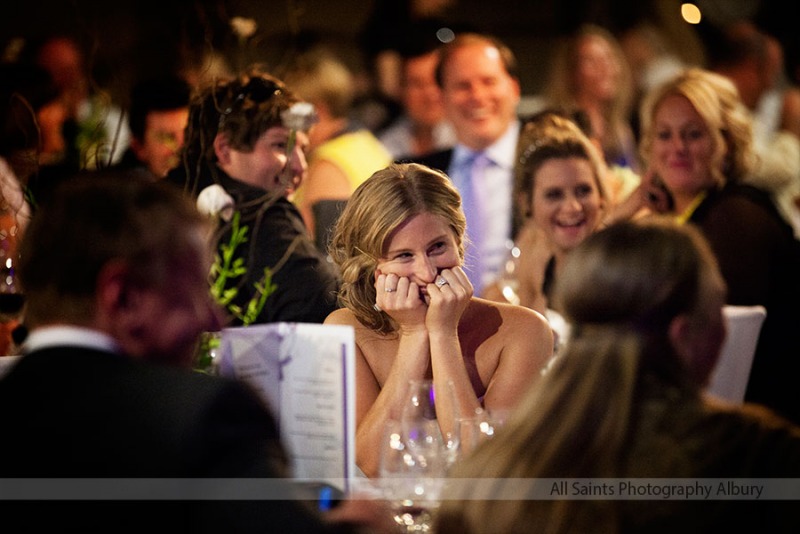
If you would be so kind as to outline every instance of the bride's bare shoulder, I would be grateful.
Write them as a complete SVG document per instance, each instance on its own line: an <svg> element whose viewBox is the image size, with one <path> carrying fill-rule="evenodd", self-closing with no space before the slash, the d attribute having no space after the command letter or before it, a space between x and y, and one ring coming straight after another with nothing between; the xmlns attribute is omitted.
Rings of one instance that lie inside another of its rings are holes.
<svg viewBox="0 0 800 534"><path fill-rule="evenodd" d="M348 308L339 308L330 313L325 320L324 324L356 326L360 324L353 313Z"/></svg>
<svg viewBox="0 0 800 534"><path fill-rule="evenodd" d="M477 317L492 315L496 315L501 319L503 324L511 328L523 327L528 328L541 328L549 330L549 324L546 318L540 313L530 308L513 304L493 301L479 298L473 298L470 307Z"/></svg>
<svg viewBox="0 0 800 534"><path fill-rule="evenodd" d="M354 329L356 334L356 338L363 340L375 338L382 338L379 334L363 324L358 320L352 311L346 308L340 308L330 313L325 320L323 324L352 326Z"/></svg>

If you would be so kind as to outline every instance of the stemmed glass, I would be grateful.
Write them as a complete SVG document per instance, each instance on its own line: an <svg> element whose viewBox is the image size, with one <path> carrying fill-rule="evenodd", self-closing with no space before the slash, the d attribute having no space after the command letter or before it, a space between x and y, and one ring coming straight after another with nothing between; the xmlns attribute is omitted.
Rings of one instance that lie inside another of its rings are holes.
<svg viewBox="0 0 800 534"><path fill-rule="evenodd" d="M5 259L0 259L0 292L0 333L0 356L17 353L16 339L14 332L18 329L22 317L25 300L16 275L16 263L13 256L6 256Z"/></svg>
<svg viewBox="0 0 800 534"><path fill-rule="evenodd" d="M421 380L410 380L406 400L401 417L402 427L411 449L426 453L430 451L442 452L445 463L444 469L448 469L456 460L459 448L459 431L457 427L459 418L455 408L455 397L452 382L447 382L444 390L435 390L433 381L428 379ZM451 408L450 417L445 417L443 406L445 402L449 403Z"/></svg>
<svg viewBox="0 0 800 534"><path fill-rule="evenodd" d="M7 322L19 319L24 305L24 297L17 280L16 273L16 265L14 260L11 256L7 256L0 266L0 322Z"/></svg>
<svg viewBox="0 0 800 534"><path fill-rule="evenodd" d="M448 422L438 420L436 409L436 394L431 380L411 380L405 405L399 420L389 420L382 444L380 472L380 485L386 498L392 504L395 520L403 532L429 532L432 527L432 521L448 469L455 460L458 448L458 435L455 416ZM441 394L452 395L452 389L448 388Z"/></svg>

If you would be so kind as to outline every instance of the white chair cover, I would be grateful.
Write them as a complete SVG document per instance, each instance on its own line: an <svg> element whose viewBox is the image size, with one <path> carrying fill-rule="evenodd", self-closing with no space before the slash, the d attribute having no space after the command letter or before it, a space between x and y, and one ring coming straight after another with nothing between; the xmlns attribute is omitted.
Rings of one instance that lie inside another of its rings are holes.
<svg viewBox="0 0 800 534"><path fill-rule="evenodd" d="M21 356L16 355L10 355L8 356L0 356L0 377L2 377L13 365Z"/></svg>
<svg viewBox="0 0 800 534"><path fill-rule="evenodd" d="M762 325L767 313L763 306L734 306L728 305L723 307L723 315L725 319L727 328L727 336L722 348L719 360L711 377L707 389L708 393L720 398L736 403L742 403L747 385L752 365L754 354Z"/></svg>

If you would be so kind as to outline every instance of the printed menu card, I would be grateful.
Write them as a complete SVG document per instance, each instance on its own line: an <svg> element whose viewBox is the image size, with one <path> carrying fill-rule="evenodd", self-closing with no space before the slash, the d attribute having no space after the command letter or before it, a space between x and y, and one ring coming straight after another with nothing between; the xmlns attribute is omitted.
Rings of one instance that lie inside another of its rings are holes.
<svg viewBox="0 0 800 534"><path fill-rule="evenodd" d="M251 385L271 408L278 422L281 438L288 451L295 478L329 484L346 492L348 481L355 473L355 409L354 372L355 345L353 328L348 326L296 323L272 323L229 328L222 331L218 370L221 375L235 377Z"/></svg>

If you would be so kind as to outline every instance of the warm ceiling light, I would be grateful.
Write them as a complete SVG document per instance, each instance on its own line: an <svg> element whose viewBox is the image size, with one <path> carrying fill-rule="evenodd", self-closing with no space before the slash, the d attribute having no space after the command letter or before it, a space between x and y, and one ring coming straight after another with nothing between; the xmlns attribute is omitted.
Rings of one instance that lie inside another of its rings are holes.
<svg viewBox="0 0 800 534"><path fill-rule="evenodd" d="M698 6L692 3L683 3L681 6L681 13L683 18L687 23L692 24L698 24L701 20L702 16L700 10Z"/></svg>

